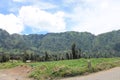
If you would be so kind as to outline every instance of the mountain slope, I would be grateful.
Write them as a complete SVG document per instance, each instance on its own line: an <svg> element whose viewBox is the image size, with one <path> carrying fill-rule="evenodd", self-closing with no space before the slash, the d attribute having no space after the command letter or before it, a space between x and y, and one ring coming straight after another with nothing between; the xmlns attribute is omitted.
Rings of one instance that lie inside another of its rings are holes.
<svg viewBox="0 0 120 80"><path fill-rule="evenodd" d="M114 56L120 56L120 30L116 31L114 31L98 35L99 36L96 36L90 33L86 32L75 32L73 31L61 33L49 33L44 35L40 34L36 34L24 35L14 34L10 35L9 33L4 30L0 29L0 52L18 53L22 53L23 51L28 50L32 51L32 52L41 54L41 53L46 51L51 52L55 52L55 53L67 51L71 50L71 46L74 42L76 44L78 49L81 49L83 53L88 54L90 54L92 56L96 55L103 54L103 56L107 56L106 54Z"/></svg>

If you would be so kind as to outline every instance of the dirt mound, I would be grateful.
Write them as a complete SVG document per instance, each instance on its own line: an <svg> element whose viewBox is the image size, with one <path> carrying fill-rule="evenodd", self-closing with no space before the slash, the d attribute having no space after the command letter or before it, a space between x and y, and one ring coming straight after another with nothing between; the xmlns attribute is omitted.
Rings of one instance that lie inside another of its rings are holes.
<svg viewBox="0 0 120 80"><path fill-rule="evenodd" d="M16 67L8 70L8 72L13 74L20 75L24 75L24 76L28 74L32 71L32 68L29 66L25 65L21 65L21 66Z"/></svg>
<svg viewBox="0 0 120 80"><path fill-rule="evenodd" d="M0 71L0 80L34 80L29 78L28 77L29 73L33 70L32 69L30 66L24 65L22 65L14 68L3 70Z"/></svg>

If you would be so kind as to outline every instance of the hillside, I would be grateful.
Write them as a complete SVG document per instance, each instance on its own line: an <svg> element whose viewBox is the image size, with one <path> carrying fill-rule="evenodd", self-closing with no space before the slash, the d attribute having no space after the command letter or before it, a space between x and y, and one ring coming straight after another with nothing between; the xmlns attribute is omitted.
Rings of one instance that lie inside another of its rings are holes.
<svg viewBox="0 0 120 80"><path fill-rule="evenodd" d="M107 57L120 56L120 30L116 31L114 31L98 35L99 36L96 36L90 33L86 32L74 32L74 31L59 33L49 33L44 35L40 34L34 34L24 35L14 34L10 35L7 31L0 29L0 52L13 53L15 54L22 53L26 50L29 50L31 52L41 54L46 51L50 53L54 53L58 54L59 53L63 53L71 50L71 46L74 42L76 44L78 49L81 49L83 54L86 55L88 55L92 57L96 56Z"/></svg>

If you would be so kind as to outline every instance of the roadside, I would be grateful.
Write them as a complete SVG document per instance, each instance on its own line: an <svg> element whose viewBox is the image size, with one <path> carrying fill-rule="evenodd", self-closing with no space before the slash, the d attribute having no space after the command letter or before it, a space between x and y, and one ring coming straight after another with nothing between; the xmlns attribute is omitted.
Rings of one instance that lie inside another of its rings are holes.
<svg viewBox="0 0 120 80"><path fill-rule="evenodd" d="M113 68L109 70L99 72L95 73L85 76L80 76L68 78L60 79L63 80L120 80L120 67L115 67L117 68Z"/></svg>

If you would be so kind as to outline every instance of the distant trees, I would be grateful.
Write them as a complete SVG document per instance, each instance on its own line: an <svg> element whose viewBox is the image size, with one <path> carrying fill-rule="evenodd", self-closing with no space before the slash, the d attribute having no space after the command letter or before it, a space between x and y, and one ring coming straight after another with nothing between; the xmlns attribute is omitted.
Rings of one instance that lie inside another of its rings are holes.
<svg viewBox="0 0 120 80"><path fill-rule="evenodd" d="M82 55L81 50L82 49L76 49L76 44L74 43L73 42L71 50L72 52L73 59L76 59L81 58L81 53Z"/></svg>
<svg viewBox="0 0 120 80"><path fill-rule="evenodd" d="M66 53L66 59L69 59L67 60L72 59L70 54L68 53Z"/></svg>
<svg viewBox="0 0 120 80"><path fill-rule="evenodd" d="M0 29L0 62L4 62L9 60L21 60L25 62L26 60L39 61L47 61L58 60L71 59L86 58L94 58L107 57L105 58L112 57L120 57L120 30L102 34L96 36L90 33L86 32L75 32L73 31L61 33L49 33L44 35L36 34L25 35L13 34L9 34L7 31ZM73 43L74 41L76 43ZM72 42L73 44L71 45Z"/></svg>
<svg viewBox="0 0 120 80"><path fill-rule="evenodd" d="M0 53L0 62L4 62L9 61L10 57L9 55L4 53Z"/></svg>
<svg viewBox="0 0 120 80"><path fill-rule="evenodd" d="M76 59L77 58L76 49L76 44L74 42L72 45L72 50L71 48L72 51L73 59Z"/></svg>
<svg viewBox="0 0 120 80"><path fill-rule="evenodd" d="M114 50L118 52L120 52L120 43L116 43L114 46Z"/></svg>
<svg viewBox="0 0 120 80"><path fill-rule="evenodd" d="M49 57L48 58L48 54L49 53L45 52L45 61L48 61Z"/></svg>

